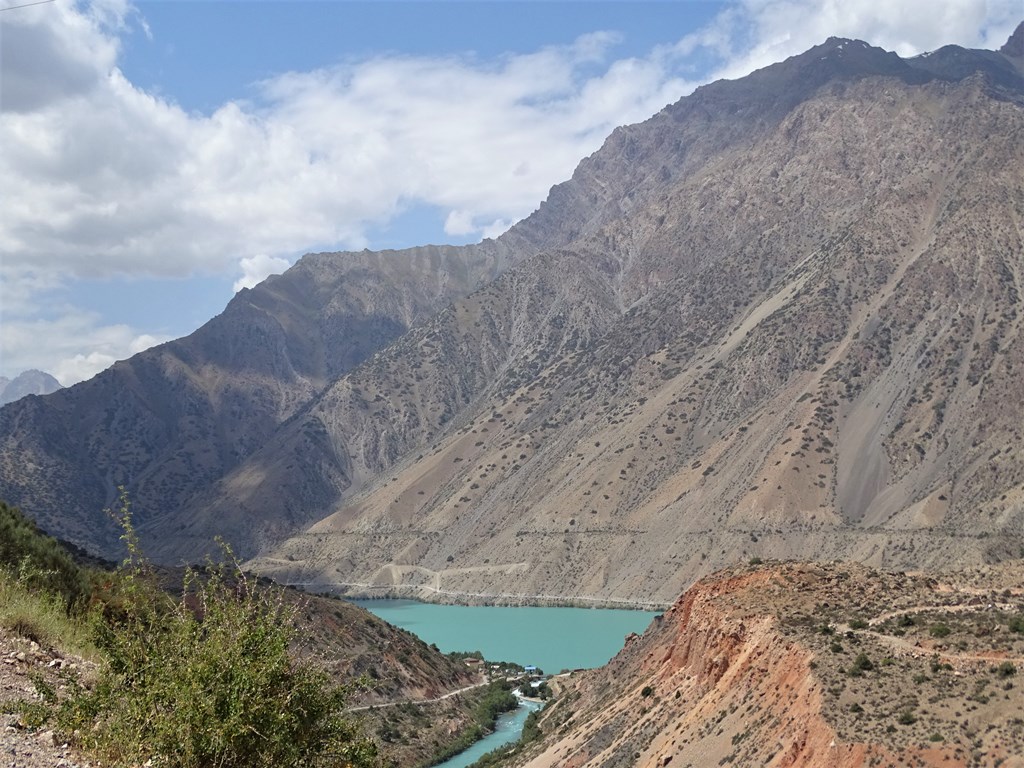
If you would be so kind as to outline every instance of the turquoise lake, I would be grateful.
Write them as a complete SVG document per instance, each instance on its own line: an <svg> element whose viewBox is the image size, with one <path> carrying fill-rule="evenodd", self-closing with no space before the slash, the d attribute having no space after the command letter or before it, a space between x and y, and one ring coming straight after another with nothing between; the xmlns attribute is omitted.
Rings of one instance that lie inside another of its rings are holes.
<svg viewBox="0 0 1024 768"><path fill-rule="evenodd" d="M626 636L633 632L642 633L656 614L652 612L612 609L536 607L457 606L432 604L406 600L354 600L353 602L392 624L414 633L426 642L435 644L442 652L479 650L487 660L507 661L536 666L548 674L556 674L564 669L591 668L603 665L622 648Z"/></svg>

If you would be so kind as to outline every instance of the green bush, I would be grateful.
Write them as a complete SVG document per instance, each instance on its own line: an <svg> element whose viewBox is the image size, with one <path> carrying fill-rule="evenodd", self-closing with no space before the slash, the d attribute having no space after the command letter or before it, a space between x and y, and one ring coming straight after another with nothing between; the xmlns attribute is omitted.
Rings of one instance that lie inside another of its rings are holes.
<svg viewBox="0 0 1024 768"><path fill-rule="evenodd" d="M866 671L874 670L874 664L866 654L866 653L861 652L856 657L849 673L853 676L860 676Z"/></svg>
<svg viewBox="0 0 1024 768"><path fill-rule="evenodd" d="M59 596L68 611L83 600L88 593L88 581L83 570L75 562L59 542L43 533L16 508L0 501L0 567L16 574L19 581L27 587Z"/></svg>
<svg viewBox="0 0 1024 768"><path fill-rule="evenodd" d="M911 725L917 722L916 716L910 710L904 710L897 716L897 722L901 725Z"/></svg>
<svg viewBox="0 0 1024 768"><path fill-rule="evenodd" d="M996 672L1000 678L1007 678L1016 674L1017 670L1015 664L1011 661L1005 661L996 668Z"/></svg>
<svg viewBox="0 0 1024 768"><path fill-rule="evenodd" d="M122 522L130 555L123 568L121 609L116 616L96 619L97 642L107 658L94 687L77 687L55 708L58 731L118 765L137 765L149 759L168 768L262 768L298 766L374 766L376 749L344 714L346 690L331 683L326 672L309 662L296 659L290 651L296 610L285 605L280 592L259 587L241 572L226 546L227 566L210 566L205 573L187 570L180 599L174 600L160 590L140 556L125 501L122 497Z"/></svg>
<svg viewBox="0 0 1024 768"><path fill-rule="evenodd" d="M929 631L932 636L939 639L947 637L951 634L951 629L945 623L936 623L930 627Z"/></svg>

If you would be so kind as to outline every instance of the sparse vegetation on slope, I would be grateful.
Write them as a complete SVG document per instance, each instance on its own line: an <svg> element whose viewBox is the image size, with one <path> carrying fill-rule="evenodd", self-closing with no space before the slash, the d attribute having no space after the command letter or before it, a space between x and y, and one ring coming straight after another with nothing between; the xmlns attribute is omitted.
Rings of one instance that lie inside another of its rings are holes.
<svg viewBox="0 0 1024 768"><path fill-rule="evenodd" d="M173 749L168 765L206 764L211 748L244 753L245 743L230 744L246 728L276 764L287 765L290 758L267 748L266 728L276 728L296 755L309 747L316 711L335 716L316 730L328 742L337 742L358 719L365 734L379 737L380 763L391 766L417 766L477 728L483 688L444 698L447 693L476 685L479 674L413 636L344 601L281 588L227 566L179 571L151 568L135 555L118 572L76 566L59 543L43 535L14 508L2 506L6 529L17 533L5 538L4 560L0 560L0 639L10 655L5 670L37 680L42 700L26 700L12 688L3 696L5 709L17 708L23 722L75 735L74 742L119 763ZM75 600L68 600L61 590L64 583L86 585ZM329 745L318 765L336 764L342 752ZM349 730L363 756L374 749L369 740ZM80 678L82 665L62 658L69 654L89 658L87 677ZM334 681L363 680L358 689L340 689ZM409 702L395 707L373 707L394 700ZM145 674L131 672L142 664Z"/></svg>
<svg viewBox="0 0 1024 768"><path fill-rule="evenodd" d="M127 500L122 496L121 520L130 554L116 581L115 600L94 609L91 617L103 661L96 680L87 685L69 679L70 691L60 698L49 684L37 683L45 706L30 707L25 714L41 723L50 722L66 737L116 765L136 765L152 758L161 765L184 768L330 765L373 766L377 747L359 733L353 718L345 714L348 690L333 683L325 670L309 661L295 658L291 651L297 611L283 600L280 592L259 586L239 570L227 549L227 565L212 566L202 572L186 570L181 596L175 600L162 590L140 553L128 513Z"/></svg>
<svg viewBox="0 0 1024 768"><path fill-rule="evenodd" d="M703 579L604 668L571 677L567 691L546 710L541 722L545 739L505 765L556 766L665 765L757 765L850 768L865 766L996 766L1024 753L1024 694L1015 681L1024 668L1024 640L1008 626L1024 602L1024 566L1017 564L935 578L877 571L855 564L770 563L757 567L737 567ZM936 639L929 630L940 616L950 632Z"/></svg>

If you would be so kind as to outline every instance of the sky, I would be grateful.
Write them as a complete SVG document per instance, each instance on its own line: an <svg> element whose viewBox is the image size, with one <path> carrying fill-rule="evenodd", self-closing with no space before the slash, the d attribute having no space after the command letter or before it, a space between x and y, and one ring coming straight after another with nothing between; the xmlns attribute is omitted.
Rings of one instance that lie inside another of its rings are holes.
<svg viewBox="0 0 1024 768"><path fill-rule="evenodd" d="M147 347L190 333L222 310L236 291L286 269L305 252L400 248L425 243L469 243L496 236L537 208L553 185L568 178L579 160L597 150L614 127L640 121L713 79L739 77L836 36L858 38L908 57L949 43L997 49L1024 17L1021 0L777 0L589 2L333 2L329 0L50 0L0 0L0 377L40 368L70 386Z"/></svg>

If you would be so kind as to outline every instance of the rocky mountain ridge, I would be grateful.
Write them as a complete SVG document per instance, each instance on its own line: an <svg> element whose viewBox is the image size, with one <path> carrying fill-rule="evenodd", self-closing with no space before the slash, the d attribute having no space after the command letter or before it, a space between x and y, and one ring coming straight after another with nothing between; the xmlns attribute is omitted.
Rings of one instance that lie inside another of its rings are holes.
<svg viewBox="0 0 1024 768"><path fill-rule="evenodd" d="M669 601L698 574L747 556L789 556L808 551L899 568L1017 556L1021 548L1014 418L1003 406L1017 397L1015 379L991 368L1015 358L1018 289L1012 276L1021 256L1020 100L978 74L954 85L925 76L893 56L850 41L835 41L751 80L803 79L825 52L842 65L867 55L869 76L828 81L774 125L755 107L736 147L721 146L721 132L701 123L683 161L700 165L592 235L523 263L327 390L295 433L323 430L331 447L369 446L361 454L339 453L337 463L363 479L364 492L257 564L281 576L362 593L382 590L424 598L553 594ZM679 135L704 118L716 90L710 87L631 131L656 135L665 119L680 119ZM431 418L439 392L465 415L454 430ZM394 384L409 366L419 391L404 395ZM332 498L330 471L303 485ZM464 350L482 350L487 369L474 368ZM284 472L253 493L289 486ZM655 138L644 148L657 156L666 146ZM645 155L633 158L641 168L657 165ZM901 76L874 78L883 65ZM530 334L512 321L531 317Z"/></svg>
<svg viewBox="0 0 1024 768"><path fill-rule="evenodd" d="M0 410L0 493L66 538L102 549L117 541L97 522L118 483L130 484L150 550L169 561L202 555L214 532L224 534L278 578L350 591L389 589L427 597L551 595L669 602L700 573L753 555L843 557L896 567L982 562L1019 555L1022 537L1020 429L1010 404L1020 399L1018 313L1024 208L1024 80L1012 40L1002 53L946 48L908 61L858 41L836 39L742 79L708 85L641 124L617 130L535 213L498 240L461 248L428 247L395 254L318 254L240 296L194 336L142 354L69 391Z"/></svg>

